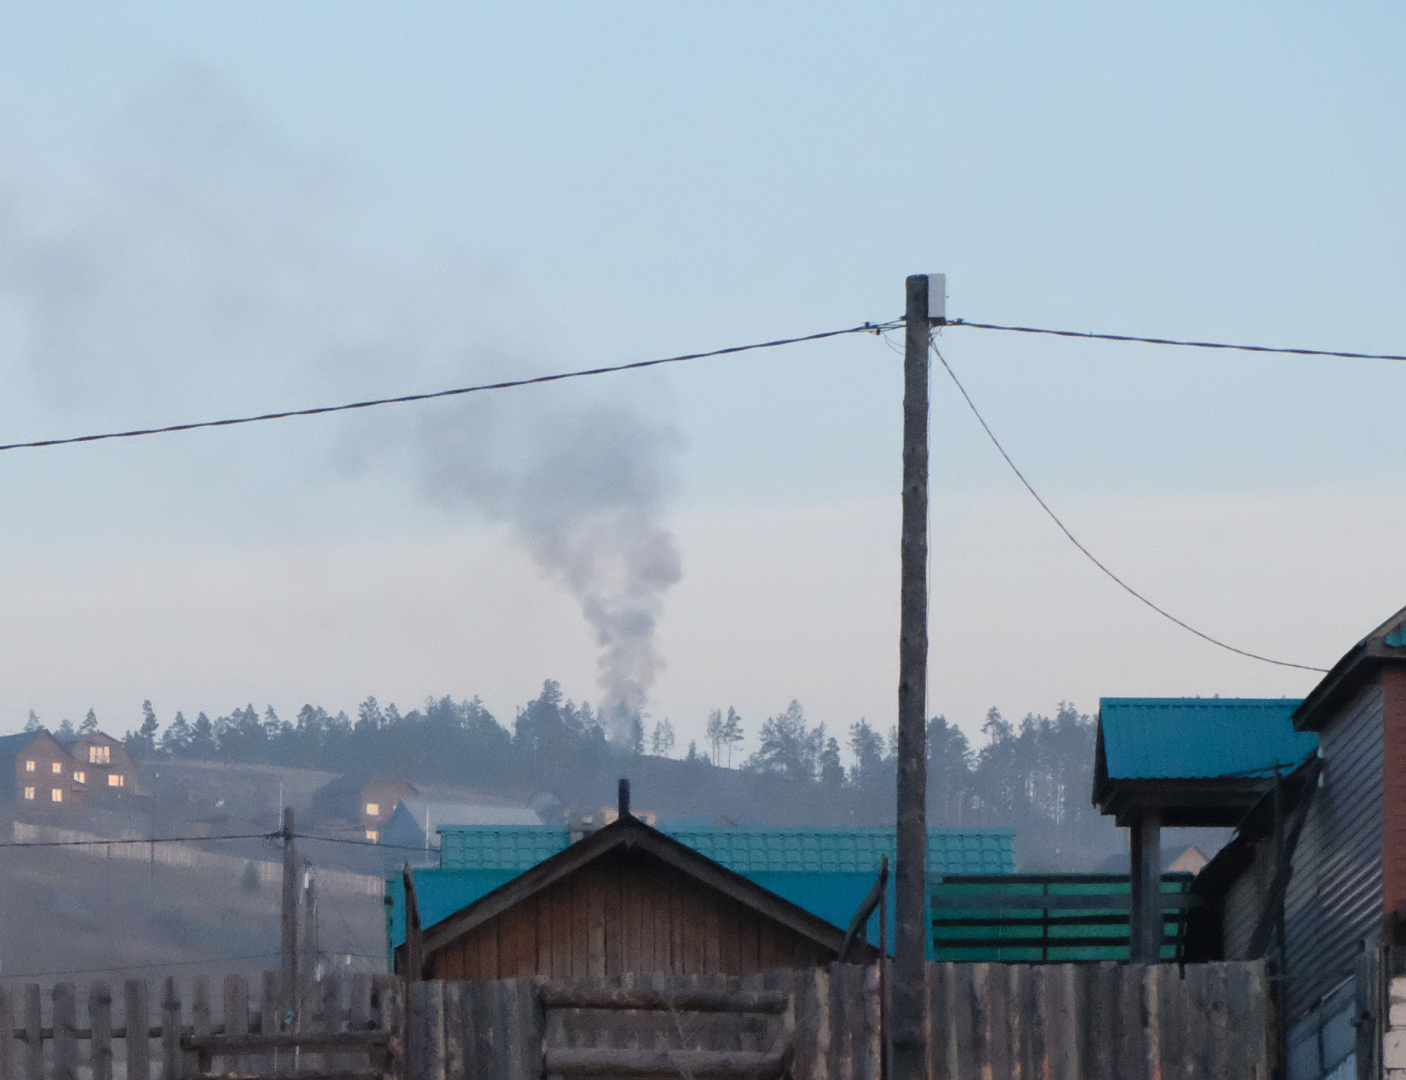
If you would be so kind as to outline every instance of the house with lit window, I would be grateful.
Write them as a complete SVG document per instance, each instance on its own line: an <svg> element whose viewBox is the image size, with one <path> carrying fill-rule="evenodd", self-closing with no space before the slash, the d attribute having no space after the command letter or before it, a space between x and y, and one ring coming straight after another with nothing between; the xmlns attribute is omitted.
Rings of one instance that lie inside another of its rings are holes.
<svg viewBox="0 0 1406 1080"><path fill-rule="evenodd" d="M13 775L14 785L0 783L0 797L14 804L16 809L81 808L88 790L84 770L78 766L70 752L45 729L0 737L0 776Z"/></svg>
<svg viewBox="0 0 1406 1080"><path fill-rule="evenodd" d="M359 827L365 839L374 842L378 842L382 830L393 814L401 800L418 796L420 790L407 781L383 774L358 773L340 777L315 792L313 798L315 808L329 815Z"/></svg>
<svg viewBox="0 0 1406 1080"><path fill-rule="evenodd" d="M122 742L99 730L63 745L72 758L74 775L77 782L86 786L89 796L101 800L119 799L129 796L147 794L141 784L137 766Z"/></svg>

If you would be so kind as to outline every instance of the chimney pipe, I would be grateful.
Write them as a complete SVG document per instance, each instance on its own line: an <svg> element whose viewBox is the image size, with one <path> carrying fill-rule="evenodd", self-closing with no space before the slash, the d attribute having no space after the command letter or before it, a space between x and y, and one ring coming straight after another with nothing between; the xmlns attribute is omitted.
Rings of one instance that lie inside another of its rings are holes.
<svg viewBox="0 0 1406 1080"><path fill-rule="evenodd" d="M621 818L630 816L630 781L624 777L618 780L618 813Z"/></svg>

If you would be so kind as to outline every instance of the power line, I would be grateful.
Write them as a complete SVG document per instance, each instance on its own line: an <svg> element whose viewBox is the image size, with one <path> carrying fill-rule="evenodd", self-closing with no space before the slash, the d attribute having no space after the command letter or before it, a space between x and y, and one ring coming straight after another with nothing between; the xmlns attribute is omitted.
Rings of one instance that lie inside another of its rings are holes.
<svg viewBox="0 0 1406 1080"><path fill-rule="evenodd" d="M1406 355L1394 354L1380 354L1346 351L1224 343L1065 330L973 322L957 319L942 324L949 327L960 327L1053 336L1207 349L1337 358L1406 361Z"/></svg>
<svg viewBox="0 0 1406 1080"><path fill-rule="evenodd" d="M1101 571L1128 593L1155 612L1191 633L1216 646L1245 657L1280 666L1325 673L1328 669L1274 659L1231 645L1199 630L1173 615L1130 586L1088 550L1072 533L1033 487L1008 454L987 423L951 367L937 348L934 340L933 350L993 444L1025 488L1071 543Z"/></svg>
<svg viewBox="0 0 1406 1080"><path fill-rule="evenodd" d="M0 843L0 849L21 848L48 848L90 846L104 846L124 844L139 844L144 845L175 842L219 841L280 838L282 833L273 833L243 834L208 836L190 836L131 839L133 838L59 841L33 841Z"/></svg>
<svg viewBox="0 0 1406 1080"><path fill-rule="evenodd" d="M277 951L265 953L176 961L121 965L102 967L34 972L4 972L0 977L7 978L31 978L64 975L113 972L135 970L145 970L180 966L203 965L268 958L280 955Z"/></svg>
<svg viewBox="0 0 1406 1080"><path fill-rule="evenodd" d="M625 371L638 370L657 366L820 340L857 333L878 333L893 327L896 323L866 324L860 326L670 357L423 393L223 419L6 444L0 445L0 451L41 448L233 426L259 422L320 415L388 405L424 401L489 391L507 389Z"/></svg>

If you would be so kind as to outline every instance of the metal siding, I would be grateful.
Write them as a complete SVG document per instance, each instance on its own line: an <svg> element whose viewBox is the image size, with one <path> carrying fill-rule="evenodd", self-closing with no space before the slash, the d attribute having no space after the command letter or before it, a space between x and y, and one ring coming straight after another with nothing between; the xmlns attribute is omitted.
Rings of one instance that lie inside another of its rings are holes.
<svg viewBox="0 0 1406 1080"><path fill-rule="evenodd" d="M1223 960L1250 960L1249 952L1250 940L1259 922L1273 874L1273 842L1266 840L1255 845L1253 860L1237 878L1227 892L1224 905Z"/></svg>
<svg viewBox="0 0 1406 1080"><path fill-rule="evenodd" d="M1319 735L1325 769L1294 854L1293 871L1286 898L1287 962L1287 1010L1291 1024L1306 1014L1318 999L1353 972L1361 941L1379 934L1381 911L1383 697L1379 683L1364 688Z"/></svg>

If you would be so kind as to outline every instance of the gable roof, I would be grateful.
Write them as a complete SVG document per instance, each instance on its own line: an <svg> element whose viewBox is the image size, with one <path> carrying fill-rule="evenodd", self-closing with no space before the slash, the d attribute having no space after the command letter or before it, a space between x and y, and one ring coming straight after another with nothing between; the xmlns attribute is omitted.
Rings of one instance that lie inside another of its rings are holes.
<svg viewBox="0 0 1406 1080"><path fill-rule="evenodd" d="M63 753L68 754L68 750L46 729L42 727L34 731L28 731L6 736L0 738L0 759L7 758L13 758L37 740L48 740Z"/></svg>
<svg viewBox="0 0 1406 1080"><path fill-rule="evenodd" d="M1289 718L1302 703L1297 699L1221 698L1102 698L1100 704L1095 770L1105 779L1185 779L1273 775L1276 764L1285 770L1294 768L1317 749L1317 736L1295 731Z"/></svg>
<svg viewBox="0 0 1406 1080"><path fill-rule="evenodd" d="M1339 704L1359 687L1363 681L1382 665L1406 662L1406 608L1402 608L1381 624L1349 650L1318 683L1295 711L1293 718L1294 727L1302 731L1318 732L1332 719Z"/></svg>
<svg viewBox="0 0 1406 1080"><path fill-rule="evenodd" d="M426 955L607 854L623 848L643 851L708 886L837 954L844 943L845 930L783 898L628 814L557 853L425 930L423 942Z"/></svg>
<svg viewBox="0 0 1406 1080"><path fill-rule="evenodd" d="M397 837L405 836L419 843L428 838L431 848L440 847L439 829L444 826L540 826L540 820L535 811L525 807L453 803L411 797L401 799L383 828L382 842L393 843Z"/></svg>

